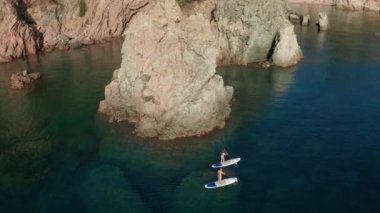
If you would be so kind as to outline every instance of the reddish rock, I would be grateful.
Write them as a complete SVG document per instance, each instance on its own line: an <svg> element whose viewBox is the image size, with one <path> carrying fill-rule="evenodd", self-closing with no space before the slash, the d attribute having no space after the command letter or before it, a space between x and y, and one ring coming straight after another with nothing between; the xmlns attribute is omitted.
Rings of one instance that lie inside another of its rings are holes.
<svg viewBox="0 0 380 213"><path fill-rule="evenodd" d="M4 63L17 58L23 58L29 55L37 54L42 51L49 52L55 49L66 50L70 48L78 48L82 44L87 45L102 41L107 41L121 36L131 19L138 11L149 3L149 0L85 0L86 11L82 17L79 13L82 1L62 0L22 0L18 1L0 0L0 41L0 63ZM70 40L79 41L74 43L69 43Z"/></svg>
<svg viewBox="0 0 380 213"><path fill-rule="evenodd" d="M13 89L21 89L25 87L27 85L40 78L41 76L39 72L33 73L29 73L28 69L23 71L15 74L12 74L11 79L10 77L11 83L10 87Z"/></svg>

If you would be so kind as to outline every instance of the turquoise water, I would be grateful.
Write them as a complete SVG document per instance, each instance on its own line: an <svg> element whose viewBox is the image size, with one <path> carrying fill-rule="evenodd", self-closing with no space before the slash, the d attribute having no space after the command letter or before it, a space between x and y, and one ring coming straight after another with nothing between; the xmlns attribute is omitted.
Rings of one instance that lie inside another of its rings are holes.
<svg viewBox="0 0 380 213"><path fill-rule="evenodd" d="M67 52L56 52L37 58L0 65L0 212L220 212L378 212L380 200L380 39L374 34L380 31L380 16L376 14L340 11L327 7L291 6L298 11L312 13L312 19L319 10L328 11L333 27L329 32L318 34L314 25L307 28L295 27L305 58L298 66L287 69L272 68L268 70L261 70L254 65L247 67L225 67L218 70L228 85L232 85L235 90L232 115L225 129L216 131L206 136L172 141L161 141L134 137L128 124L108 124L106 118L96 113L98 102L103 99L104 86L111 80L112 71L120 65L120 41ZM239 177L239 184L217 190L205 190L204 184L216 179L216 173L209 166L217 160L220 148L227 148L233 156L239 156L243 159L238 167L227 168L228 175ZM23 92L9 90L9 75L28 67L43 74L42 80Z"/></svg>

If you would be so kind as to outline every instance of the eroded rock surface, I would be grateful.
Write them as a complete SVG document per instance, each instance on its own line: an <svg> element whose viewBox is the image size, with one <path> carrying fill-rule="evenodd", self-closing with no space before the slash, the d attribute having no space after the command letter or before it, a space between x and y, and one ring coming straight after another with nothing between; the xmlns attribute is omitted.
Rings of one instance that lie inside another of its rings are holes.
<svg viewBox="0 0 380 213"><path fill-rule="evenodd" d="M28 70L24 70L24 71L14 74L11 75L11 83L10 87L13 89L21 89L30 84L34 81L40 78L41 76L39 72L34 73L30 73Z"/></svg>
<svg viewBox="0 0 380 213"><path fill-rule="evenodd" d="M276 43L274 51L272 58L274 64L278 66L285 67L293 66L299 62L303 56L302 52L297 42L296 36L294 32L294 26L291 24L287 24L280 29L276 36Z"/></svg>
<svg viewBox="0 0 380 213"><path fill-rule="evenodd" d="M138 11L149 3L149 0L88 0L84 1L60 0L20 0L16 1L10 0L0 0L0 29L2 33L0 36L0 62L7 62L16 58L20 58L35 54L43 50L48 52L55 49L66 50L70 48L78 48L83 45L91 44L95 42L103 42L121 36L130 20Z"/></svg>
<svg viewBox="0 0 380 213"><path fill-rule="evenodd" d="M327 14L323 12L322 12L318 14L318 23L317 23L319 31L327 31L329 28L329 23Z"/></svg>
<svg viewBox="0 0 380 213"><path fill-rule="evenodd" d="M181 10L175 0L159 0L156 4L151 6L146 12L137 14L130 24L125 34L125 39L122 50L123 55L121 68L115 71L113 81L105 88L105 100L100 103L99 111L106 113L111 120L120 121L127 120L135 124L137 134L146 137L158 137L162 139L172 139L178 137L201 135L211 131L216 128L223 128L230 113L230 102L233 91L232 87L224 87L223 80L219 75L215 75L216 67L216 59L218 52L217 40L211 28L210 21L201 14L182 17Z"/></svg>
<svg viewBox="0 0 380 213"><path fill-rule="evenodd" d="M7 62L12 60L16 58L24 57L27 55L34 55L42 49L42 34L31 24L29 24L33 22L27 16L22 14L26 11L25 6L22 1L18 1L0 0L0 62Z"/></svg>
<svg viewBox="0 0 380 213"><path fill-rule="evenodd" d="M218 57L218 65L235 64L240 64L244 65L249 63L266 60L273 45L274 38L279 28L288 22L287 18L288 16L286 9L286 1L278 0L259 0L255 1L237 0L226 0L222 1L217 1L216 8L214 14L217 24L219 32L219 45L220 51Z"/></svg>
<svg viewBox="0 0 380 213"><path fill-rule="evenodd" d="M308 26L310 21L310 15L306 15L302 16L302 23L301 21L302 26Z"/></svg>

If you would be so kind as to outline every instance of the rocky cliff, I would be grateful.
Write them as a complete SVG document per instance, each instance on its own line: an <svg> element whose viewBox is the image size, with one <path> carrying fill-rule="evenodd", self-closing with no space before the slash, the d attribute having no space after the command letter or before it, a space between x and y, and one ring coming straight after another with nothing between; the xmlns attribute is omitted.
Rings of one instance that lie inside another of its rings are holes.
<svg viewBox="0 0 380 213"><path fill-rule="evenodd" d="M147 5L150 0L98 0L100 1L91 0L0 0L0 31L2 32L0 36L0 62L6 62L14 59L36 54L41 51L50 51L57 48L63 50L72 47L77 47L83 44L91 44L95 42L100 42L121 36L131 18L141 8Z"/></svg>
<svg viewBox="0 0 380 213"><path fill-rule="evenodd" d="M158 0L152 2L132 19L125 33L125 39L122 50L123 55L121 68L115 71L112 82L105 88L105 100L100 102L99 111L107 114L111 121L122 121L126 120L134 124L136 133L144 137L157 137L164 139L200 135L207 133L216 128L223 128L230 113L230 102L233 91L232 87L224 86L222 77L215 74L217 65L236 64L245 64L269 59L274 49L274 63L280 66L292 66L300 60L302 53L297 43L293 27L287 19L285 8L285 2L280 0L258 0L254 1L240 0L233 0L217 1L211 0L197 1L179 6L175 0Z"/></svg>
<svg viewBox="0 0 380 213"><path fill-rule="evenodd" d="M372 11L380 13L380 0L287 0L291 3L299 3L316 4L336 5L338 8L354 10L365 10Z"/></svg>

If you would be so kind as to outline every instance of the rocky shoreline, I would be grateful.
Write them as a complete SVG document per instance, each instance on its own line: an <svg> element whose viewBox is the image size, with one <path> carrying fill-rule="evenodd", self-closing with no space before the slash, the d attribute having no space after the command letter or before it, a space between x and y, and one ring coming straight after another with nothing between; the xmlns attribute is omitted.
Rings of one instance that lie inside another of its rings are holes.
<svg viewBox="0 0 380 213"><path fill-rule="evenodd" d="M335 6L340 9L357 10L370 11L375 12L380 14L380 1L378 0L288 0L289 3L313 4L317 4Z"/></svg>
<svg viewBox="0 0 380 213"><path fill-rule="evenodd" d="M131 19L138 11L149 3L149 0L116 0L110 1L106 0L94 1L90 0L82 1L60 0L0 0L0 31L3 32L0 36L0 63L5 63L18 58L23 58L43 52L49 52L56 49L61 50L67 50L71 48L78 48L85 45L107 41L121 36Z"/></svg>

